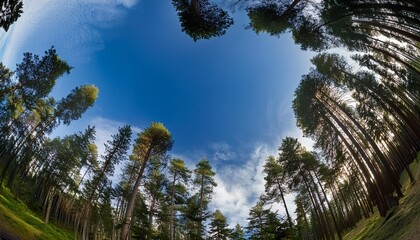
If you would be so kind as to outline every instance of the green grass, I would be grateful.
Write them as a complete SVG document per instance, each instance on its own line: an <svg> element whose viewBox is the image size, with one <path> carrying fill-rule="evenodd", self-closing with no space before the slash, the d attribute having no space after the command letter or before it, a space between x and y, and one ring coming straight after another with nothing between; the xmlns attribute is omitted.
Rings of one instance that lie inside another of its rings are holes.
<svg viewBox="0 0 420 240"><path fill-rule="evenodd" d="M357 225L356 227L349 232L345 234L344 234L343 238L345 239L352 240L358 240L363 239L364 236L374 228L376 223L380 217L377 211L375 211L375 212L371 217L366 219L362 219Z"/></svg>
<svg viewBox="0 0 420 240"><path fill-rule="evenodd" d="M30 240L35 239L44 240L73 239L73 235L71 230L60 227L52 223L50 224L45 224L38 215L27 208L25 204L15 199L8 190L2 187L0 190L0 224L1 228L10 234L18 237L23 240Z"/></svg>
<svg viewBox="0 0 420 240"><path fill-rule="evenodd" d="M402 184L404 193L405 196L400 200L400 204L389 212L386 217L380 217L377 211L370 218L361 220L354 229L344 235L344 239L349 240L381 240L385 239L390 240L403 240L420 239L420 229L419 225L420 221L420 163L415 161L409 166L416 180L415 184L410 184L408 176L406 172L403 173L400 180Z"/></svg>

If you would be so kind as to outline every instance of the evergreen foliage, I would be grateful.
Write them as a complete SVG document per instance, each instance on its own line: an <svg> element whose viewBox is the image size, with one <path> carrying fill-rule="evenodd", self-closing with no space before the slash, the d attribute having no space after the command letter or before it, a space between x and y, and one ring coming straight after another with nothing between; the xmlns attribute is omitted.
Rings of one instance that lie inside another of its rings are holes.
<svg viewBox="0 0 420 240"><path fill-rule="evenodd" d="M2 0L0 3L0 27L4 29L7 32L12 24L20 17L23 12L23 1L21 0Z"/></svg>
<svg viewBox="0 0 420 240"><path fill-rule="evenodd" d="M229 16L228 12L222 9L213 3L209 0L171 0L174 6L178 13L181 25L182 31L188 35L195 41L202 39L208 39L214 37L221 36L225 34L227 28L229 28L233 23L233 19Z"/></svg>

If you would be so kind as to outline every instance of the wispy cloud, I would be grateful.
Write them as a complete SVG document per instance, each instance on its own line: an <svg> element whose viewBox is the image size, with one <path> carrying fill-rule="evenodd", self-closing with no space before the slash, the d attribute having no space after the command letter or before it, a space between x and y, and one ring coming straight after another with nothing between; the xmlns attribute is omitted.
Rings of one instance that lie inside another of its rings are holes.
<svg viewBox="0 0 420 240"><path fill-rule="evenodd" d="M104 47L104 37L100 30L106 28L117 26L122 20L127 9L133 7L139 0L75 0L71 1L37 0L26 0L24 3L24 12L20 18L13 24L10 30L6 33L0 29L0 58L3 63L10 67L16 63L21 57L23 52L32 52L41 53L53 45L72 63L82 62L89 58L92 53L101 49Z"/></svg>
<svg viewBox="0 0 420 240"><path fill-rule="evenodd" d="M220 210L227 217L232 227L237 223L246 226L248 222L246 220L248 216L250 208L254 206L260 196L264 191L264 180L263 165L268 156L276 154L276 148L269 146L266 144L257 144L249 156L249 160L242 165L226 165L216 169L216 176L215 178L218 185L214 190L214 194L212 202L212 208Z"/></svg>
<svg viewBox="0 0 420 240"><path fill-rule="evenodd" d="M302 131L296 127L290 105L280 104L279 112L275 111L270 119L274 121L270 127L272 131L272 142L255 144L252 152L248 154L248 160L241 165L225 165L219 166L216 170L216 181L218 185L214 190L214 195L212 203L212 207L221 211L226 215L232 227L237 223L246 226L249 211L256 203L260 195L264 193L265 176L263 172L263 166L269 155L278 156L278 147L284 137L292 137L296 138L309 150L313 150L313 140L303 137ZM294 194L288 194L285 198L290 212L293 218L295 214ZM278 203L271 206L271 209L278 212L283 218L285 215L285 211L282 203ZM216 145L219 149L223 149L234 152L229 145L225 146Z"/></svg>
<svg viewBox="0 0 420 240"><path fill-rule="evenodd" d="M220 142L216 143L211 143L210 145L210 149L215 152L213 154L213 159L214 161L223 160L232 160L236 158L237 156L237 154L232 150L230 145L225 142Z"/></svg>

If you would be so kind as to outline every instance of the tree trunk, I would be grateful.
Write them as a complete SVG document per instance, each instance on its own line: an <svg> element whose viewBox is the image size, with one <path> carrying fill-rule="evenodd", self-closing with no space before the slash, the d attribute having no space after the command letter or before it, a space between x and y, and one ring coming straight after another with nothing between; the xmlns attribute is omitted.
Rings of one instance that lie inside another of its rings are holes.
<svg viewBox="0 0 420 240"><path fill-rule="evenodd" d="M285 209L289 224L289 227L292 228L293 226L293 224L288 210L286 202L284 196L279 179L276 179L276 181L278 185L280 193L283 203Z"/></svg>
<svg viewBox="0 0 420 240"><path fill-rule="evenodd" d="M124 221L121 230L121 239L119 240L128 240L129 238L129 228L131 223L131 219L134 208L136 198L138 190L139 187L146 167L147 162L149 159L152 148L150 145L145 155L141 166L140 171L133 189L133 191L130 197L127 208Z"/></svg>
<svg viewBox="0 0 420 240"><path fill-rule="evenodd" d="M171 201L170 218L170 240L174 240L174 204L175 192L176 176L176 172L175 170L172 185L172 192Z"/></svg>
<svg viewBox="0 0 420 240"><path fill-rule="evenodd" d="M299 167L300 174L304 182L305 186L310 197L311 202L317 219L318 219L318 223L321 225L322 233L326 238L326 239L330 239L330 235L328 234L328 230L325 222L321 215L321 209L319 206L317 201L313 195L312 190L305 176L306 175L304 171L302 170L300 166Z"/></svg>
<svg viewBox="0 0 420 240"><path fill-rule="evenodd" d="M45 223L47 223L48 225L51 210L54 197L54 190L51 190L48 195L46 199L47 203L48 201L45 215Z"/></svg>
<svg viewBox="0 0 420 240"><path fill-rule="evenodd" d="M370 161L353 138L353 137L342 124L341 122L337 122L340 127L349 139L354 145L359 152L362 156L363 162L361 160L353 147L349 143L347 139L331 121L328 117L322 115L324 120L331 126L338 135L346 147L353 157L353 158L357 163L363 174L363 176L366 181L366 185L370 192L373 199L376 203L380 212L381 216L385 216L388 209L386 203L386 201L383 195L383 190L379 187L384 184L380 181L381 179L377 174L376 170L372 166ZM372 173L375 180L375 183L371 181Z"/></svg>
<svg viewBox="0 0 420 240"><path fill-rule="evenodd" d="M152 201L150 205L149 211L148 222L149 220L148 227L148 234L147 239L152 240L153 226L153 220L154 210L156 202L156 201L155 197L152 197Z"/></svg>
<svg viewBox="0 0 420 240"><path fill-rule="evenodd" d="M402 197L403 195L401 191L401 185L399 182L399 177L398 177L396 172L391 169L387 159L386 158L375 142L371 137L359 123L346 109L325 93L320 92L322 93L321 94L329 99L332 104L340 109L345 115L357 128L363 135L367 141L373 149L376 154L371 154L373 155L377 155L382 166L384 168L384 172L388 175L388 178L391 183L394 187L394 189L397 193L399 197ZM336 111L337 115L342 115L340 114ZM326 109L330 109L327 106ZM324 105L325 107L325 102Z"/></svg>
<svg viewBox="0 0 420 240"><path fill-rule="evenodd" d="M293 10L296 6L297 4L301 2L301 0L294 0L281 15L283 17L288 17L288 16Z"/></svg>
<svg viewBox="0 0 420 240"><path fill-rule="evenodd" d="M326 202L331 214L332 220L333 218L333 223L335 227L339 240L342 240L341 229L339 228L337 220L334 212L332 207L331 206L330 202L328 200L326 193L318 176L316 172L317 171L313 171L316 179L319 185L324 196Z"/></svg>

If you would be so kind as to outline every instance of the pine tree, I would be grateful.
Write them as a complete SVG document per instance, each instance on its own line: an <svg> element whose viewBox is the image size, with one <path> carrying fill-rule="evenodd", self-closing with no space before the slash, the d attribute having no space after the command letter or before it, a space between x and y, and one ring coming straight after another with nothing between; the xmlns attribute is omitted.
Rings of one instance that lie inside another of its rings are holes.
<svg viewBox="0 0 420 240"><path fill-rule="evenodd" d="M172 0L173 5L178 12L179 17L182 29L182 31L189 35L194 41L201 39L208 39L212 37L225 35L226 29L233 25L233 20L226 11L219 7L215 4L208 0Z"/></svg>
<svg viewBox="0 0 420 240"><path fill-rule="evenodd" d="M124 240L129 239L129 227L131 223L132 214L137 196L138 189L142 180L144 172L148 163L150 158L162 156L167 151L171 149L173 143L171 134L165 127L162 123L151 123L150 127L147 128L140 132L137 139L133 149L132 159L140 162L140 168L130 197L128 203L121 232L121 239Z"/></svg>
<svg viewBox="0 0 420 240"><path fill-rule="evenodd" d="M233 229L231 234L230 239L235 240L245 240L245 236L242 225L236 224L235 228Z"/></svg>
<svg viewBox="0 0 420 240"><path fill-rule="evenodd" d="M211 239L218 240L227 240L231 236L232 230L228 226L226 218L220 211L221 210L216 210L213 214L210 220L209 238Z"/></svg>
<svg viewBox="0 0 420 240"><path fill-rule="evenodd" d="M193 182L198 189L198 193L196 194L199 206L198 215L198 219L196 219L197 228L198 232L195 234L202 236L204 235L204 228L203 224L209 216L209 214L207 211L208 205L211 200L211 197L213 193L213 188L218 185L214 180L215 172L213 172L212 168L209 161L204 158L198 162L194 171L195 176Z"/></svg>
<svg viewBox="0 0 420 240"><path fill-rule="evenodd" d="M117 134L112 136L112 140L108 141L105 145L105 153L103 157L103 161L99 169L95 169L93 178L87 182L84 189L85 195L85 199L82 211L81 222L82 233L75 235L79 236L83 239L88 239L90 221L94 203L98 202L103 196L110 183L108 178L114 174L115 166L125 159L128 148L130 144L132 131L130 126L126 125L127 126L120 127ZM78 229L80 224L76 224L76 232Z"/></svg>
<svg viewBox="0 0 420 240"><path fill-rule="evenodd" d="M170 223L169 227L170 237L171 240L175 239L175 215L174 217L176 211L175 207L184 200L186 193L186 187L191 177L191 172L185 165L184 161L180 159L173 159L170 164L169 171L172 182L170 189L170 195L171 193L170 200Z"/></svg>

